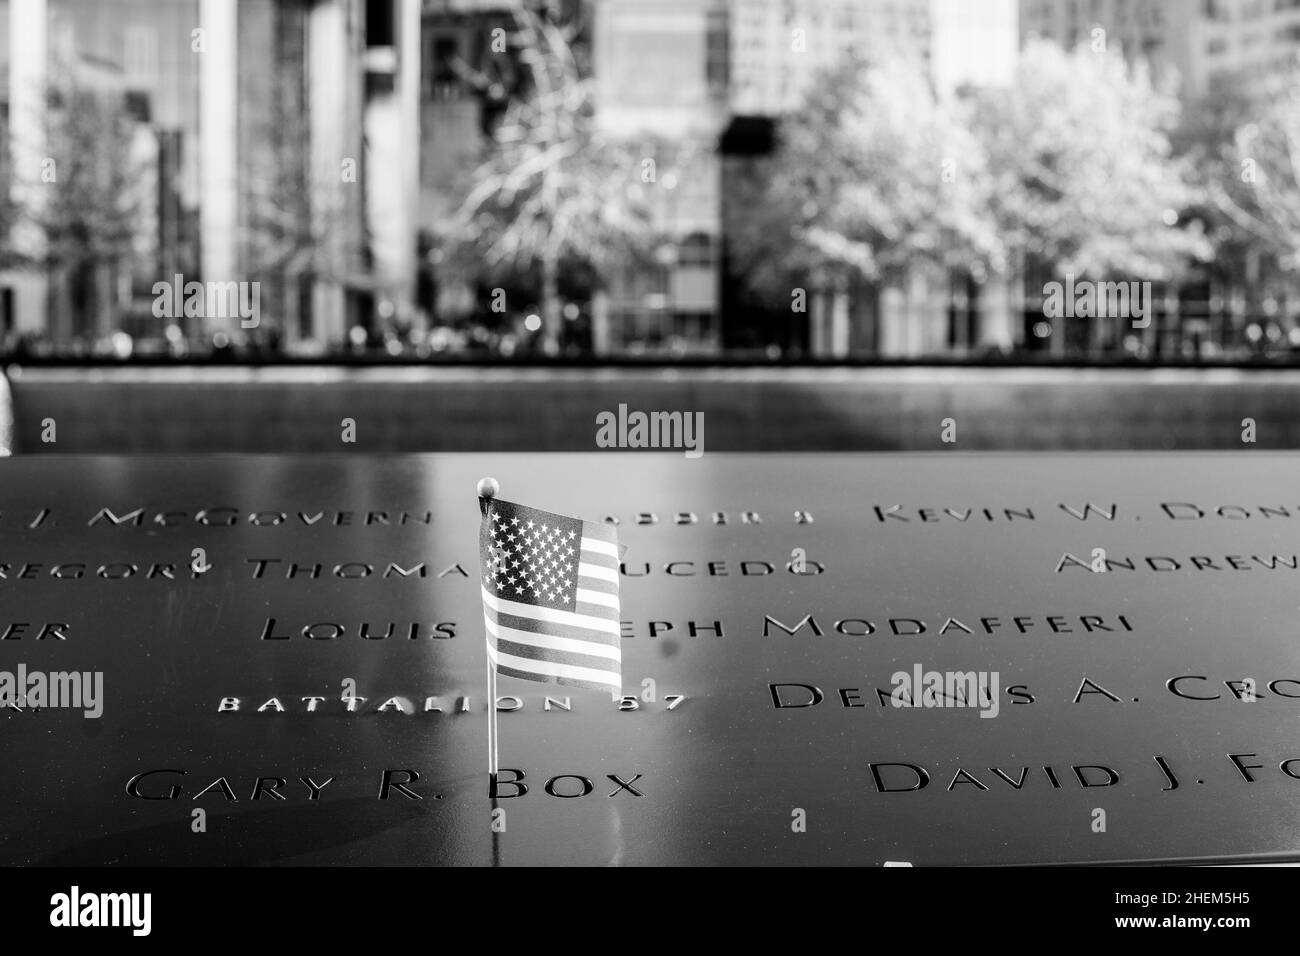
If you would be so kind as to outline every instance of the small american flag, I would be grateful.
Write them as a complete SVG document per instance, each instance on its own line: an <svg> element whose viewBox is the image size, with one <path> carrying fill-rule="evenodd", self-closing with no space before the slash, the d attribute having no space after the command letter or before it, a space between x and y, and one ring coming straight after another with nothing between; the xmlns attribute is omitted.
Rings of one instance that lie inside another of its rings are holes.
<svg viewBox="0 0 1300 956"><path fill-rule="evenodd" d="M480 540L483 598L488 658L500 675L621 692L619 557L616 531L611 525L584 521L493 498L480 498L482 517Z"/></svg>

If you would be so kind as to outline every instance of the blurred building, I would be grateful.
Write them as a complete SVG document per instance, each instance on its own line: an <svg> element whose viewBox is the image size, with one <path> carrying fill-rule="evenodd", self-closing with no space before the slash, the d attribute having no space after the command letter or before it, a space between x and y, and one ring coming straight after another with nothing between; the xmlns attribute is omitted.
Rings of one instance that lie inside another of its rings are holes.
<svg viewBox="0 0 1300 956"><path fill-rule="evenodd" d="M418 328L456 304L473 309L465 290L435 280L428 253L433 232L460 200L460 178L513 98L526 92L523 66L512 56L496 55L489 45L524 0L0 0L0 104L18 192L33 189L28 175L49 152L42 87L57 80L95 91L108 111L122 110L131 118L133 169L143 187L131 243L118 262L97 265L91 302L54 271L0 271L0 328L92 342L119 328L140 340L245 335L229 318L183 316L160 322L151 310L153 284L177 275L200 282L260 281L264 326L246 334L299 350L376 336L379 328ZM632 351L713 352L734 344L750 317L730 300L723 263L726 166L733 154L762 156L782 115L796 106L816 74L847 54L905 56L929 65L937 87L948 92L965 82L994 82L1015 63L1014 0L972 4L943 0L551 0L551 15L577 28L575 50L597 83L598 119L618 134L687 142L695 147L660 163L658 229L667 237L652 266L610 278L590 305L597 353ZM39 256L42 236L35 223L12 223L22 246ZM837 351L841 332L803 328L792 335Z"/></svg>
<svg viewBox="0 0 1300 956"><path fill-rule="evenodd" d="M680 354L717 352L723 347L720 302L720 250L722 239L722 163L716 147L728 120L732 56L730 25L732 10L728 0L665 0L652 6L638 0L598 0L595 7L593 74L598 84L598 117L604 126L622 135L683 143L679 156L659 154L656 228L667 240L656 253L656 267L614 277L607 299L596 303L597 347L604 351L660 351Z"/></svg>
<svg viewBox="0 0 1300 956"><path fill-rule="evenodd" d="M11 0L0 1L0 139L8 153L6 171L11 181L0 183L14 201L24 201L32 191L18 181L15 171L39 162L44 155L40 103L33 90L44 85L44 54L47 28L42 4L11 4ZM24 271L5 269L0 266L0 334L45 329L44 283L36 276ZM39 238L24 222L0 221L0 242L30 249L33 254L39 254Z"/></svg>
<svg viewBox="0 0 1300 956"><path fill-rule="evenodd" d="M64 118L58 105L46 105L44 88L53 84L100 97L106 111L121 112L136 125L131 174L146 187L132 247L105 282L118 326L142 339L162 340L171 324L186 338L260 337L288 345L343 340L349 329L371 327L377 317L411 321L415 286L417 217L411 197L419 191L420 0L4 0L0 5L6 135L13 161L11 189L36 199L36 221L15 224L24 251L42 253L40 203L32 175L53 148L48 130ZM103 315L73 316L61 277L49 269L5 272L0 278L1 321L33 335L92 340L106 331ZM180 274L186 282L259 282L263 290L260 325L245 334L237 317L202 315L160 320L154 315L152 286Z"/></svg>
<svg viewBox="0 0 1300 956"><path fill-rule="evenodd" d="M1121 47L1126 58L1147 60L1158 73L1176 73L1184 94L1193 97L1206 93L1219 79L1265 73L1291 65L1300 49L1300 0L1054 0L1020 0L1021 37L1038 36L1071 48L1081 43L1093 43L1101 29L1107 46Z"/></svg>
<svg viewBox="0 0 1300 956"><path fill-rule="evenodd" d="M422 30L420 117L420 185L419 224L431 232L455 207L459 199L454 185L457 173L476 160L481 147L513 96L520 94L521 68L512 57L495 55L492 46L494 31L511 29L511 12L518 4L510 0L424 0Z"/></svg>
<svg viewBox="0 0 1300 956"><path fill-rule="evenodd" d="M661 0L653 5L635 0L596 0L593 57L604 121L625 134L645 130L708 144L665 182L663 222L674 241L664 252L661 271L615 285L609 304L610 347L617 352L632 347L694 352L776 347L827 356L847 354L852 337L846 327L853 321L847 302L816 299L808 316L762 315L753 302L742 301L726 268L724 224L738 167L759 162L772 150L780 117L797 108L818 74L851 55L867 60L897 57L913 60L945 95L968 83L993 84L1008 81L1015 67L1018 35L1015 0L985 0L977 4L948 0ZM902 334L871 331L870 344L907 355L929 344ZM912 322L918 287L881 321L893 328ZM946 304L933 306L936 343L946 335Z"/></svg>
<svg viewBox="0 0 1300 956"><path fill-rule="evenodd" d="M887 3L865 3L860 0L730 0L732 67L730 104L740 115L779 115L799 107L816 74L850 53L869 58L891 55L909 56L928 66L931 58L935 20L931 16L931 0L893 0Z"/></svg>
<svg viewBox="0 0 1300 956"><path fill-rule="evenodd" d="M468 188L466 173L473 168L511 103L528 94L530 72L511 41L518 28L517 14L525 0L424 0L422 10L419 175L419 221L421 258L418 263L417 303L437 323L468 317L472 323L484 318L484 305L476 289L435 266L441 255L434 241L441 225L460 207ZM584 74L590 73L590 0L530 0L573 33L572 47ZM520 324L522 315L511 315L507 324Z"/></svg>
<svg viewBox="0 0 1300 956"><path fill-rule="evenodd" d="M593 350L598 354L638 351L713 352L720 346L717 251L720 239L719 162L715 147L727 113L729 38L726 0L663 0L650 6L640 0L566 0L551 5L550 15L573 35L572 46L582 72L595 78L597 117L602 126L622 137L654 139L659 203L653 228L667 237L649 265L605 278L589 304ZM424 8L424 82L421 107L421 227L432 234L463 198L464 185L459 175L474 161L513 97L528 95L528 71L521 62L490 47L501 30L513 34L520 0L426 0ZM461 314L478 308L469 289L445 279L431 296L436 314ZM663 155L665 141L689 142L697 147L675 157Z"/></svg>
<svg viewBox="0 0 1300 956"><path fill-rule="evenodd" d="M984 0L974 3L964 0L930 0L931 37L929 47L929 63L935 87L943 95L952 95L965 87L1002 86L1010 84L1016 69L1020 35L1020 18L1017 0Z"/></svg>
<svg viewBox="0 0 1300 956"><path fill-rule="evenodd" d="M1098 41L1181 76L1189 94L1207 91L1218 78L1274 70L1300 53L1300 0L0 0L0 145L10 159L7 191L39 215L56 192L39 177L66 106L48 104L43 90L54 83L86 93L104 114L121 115L135 183L130 240L83 268L22 269L0 260L0 341L15 331L85 346L123 329L138 343L241 337L300 351L379 341L385 333L418 331L483 306L433 267L432 237L463 197L463 179L513 98L527 94L527 71L514 51L503 57L491 45L523 3L542 4L576 32L575 53L596 84L598 120L621 135L691 143L678 156L659 154L657 229L666 237L650 265L602 279L602 290L580 306L596 353L702 354L755 349L816 356L953 354L1025 346L1021 281L973 284L959 276L915 275L864 307L832 289L812 294L806 315L743 300L728 266L726 224L734 175L771 155L782 118L797 107L816 75L847 56L909 58L924 67L940 96L1010 80L1021 43L1038 35L1067 46ZM230 317L154 315L152 286L175 276L205 282L260 281L262 327L245 331ZM48 253L39 221L0 221L11 246L38 260Z"/></svg>

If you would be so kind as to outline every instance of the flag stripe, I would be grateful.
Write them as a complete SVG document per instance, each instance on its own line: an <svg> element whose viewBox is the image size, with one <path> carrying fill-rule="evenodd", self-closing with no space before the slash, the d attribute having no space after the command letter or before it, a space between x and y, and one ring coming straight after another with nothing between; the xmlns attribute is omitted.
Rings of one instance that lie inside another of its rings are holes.
<svg viewBox="0 0 1300 956"><path fill-rule="evenodd" d="M618 608L611 608L601 605L578 602L574 607L577 612L591 618L604 620L608 622L619 623L620 613Z"/></svg>
<svg viewBox="0 0 1300 956"><path fill-rule="evenodd" d="M561 625L503 613L497 614L485 608L485 614L493 613L496 620L501 626L524 632L555 637L567 637L593 645L618 646L620 637L608 632L579 628L569 625Z"/></svg>
<svg viewBox="0 0 1300 956"><path fill-rule="evenodd" d="M534 662L549 663L578 667L599 671L606 671L618 666L618 660L611 661L607 658L521 643L510 640L508 636L496 635L495 646L498 652Z"/></svg>
<svg viewBox="0 0 1300 956"><path fill-rule="evenodd" d="M576 600L578 604L598 605L607 608L611 608L617 611L619 607L619 601L617 593L613 594L599 592L582 587L578 587L576 591Z"/></svg>
<svg viewBox="0 0 1300 956"><path fill-rule="evenodd" d="M595 539L617 546L617 532L615 526L607 522L592 522L582 521L582 537Z"/></svg>
<svg viewBox="0 0 1300 956"><path fill-rule="evenodd" d="M591 563L584 558L579 565L579 576L591 580L597 580L617 586L619 577L617 568L605 567Z"/></svg>
<svg viewBox="0 0 1300 956"><path fill-rule="evenodd" d="M589 639L573 636L576 632L572 629L563 629L563 633L553 633L537 622L503 615L494 620L485 610L485 623L490 634L503 636L517 642L604 657L617 661L621 658L619 639L610 635L593 632L584 632L593 636Z"/></svg>
<svg viewBox="0 0 1300 956"><path fill-rule="evenodd" d="M621 688L621 674L616 670L608 670L582 667L549 661L533 660L517 657L493 647L490 643L487 650L494 662L503 673L505 668L518 672L515 676L532 673L543 679L552 679L590 682L591 686Z"/></svg>
<svg viewBox="0 0 1300 956"><path fill-rule="evenodd" d="M584 565L580 570L577 583L579 588L615 596L619 595L619 589L616 577L612 579L607 579L590 576L590 569Z"/></svg>
<svg viewBox="0 0 1300 956"><path fill-rule="evenodd" d="M482 593L485 606L490 607L496 612L510 614L520 618L531 619L572 628L582 628L619 636L621 630L616 621L607 618L530 605L499 598L483 588Z"/></svg>
<svg viewBox="0 0 1300 956"><path fill-rule="evenodd" d="M602 544L601 542L594 542L590 539L582 538L581 555L583 563L590 563L605 567L617 569L619 565L619 559L617 553L611 553L605 550L601 550L590 546Z"/></svg>
<svg viewBox="0 0 1300 956"><path fill-rule="evenodd" d="M529 681L547 683L553 683L566 686L579 687L604 691L616 690L621 691L621 685L616 686L608 683L549 676L519 670L509 667L496 664L496 669L499 674Z"/></svg>

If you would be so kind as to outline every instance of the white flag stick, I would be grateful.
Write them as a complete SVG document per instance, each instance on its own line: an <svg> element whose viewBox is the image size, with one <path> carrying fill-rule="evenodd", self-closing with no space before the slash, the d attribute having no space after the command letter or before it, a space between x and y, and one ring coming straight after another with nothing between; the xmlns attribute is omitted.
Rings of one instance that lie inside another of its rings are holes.
<svg viewBox="0 0 1300 956"><path fill-rule="evenodd" d="M498 759L497 677L496 668L487 652L488 637L485 629L485 660L487 672L488 720L488 767L491 783L495 785L495 778L499 768ZM487 509L491 511L491 502L499 491L499 484L494 478L486 477L479 481L477 491L480 498L488 502Z"/></svg>

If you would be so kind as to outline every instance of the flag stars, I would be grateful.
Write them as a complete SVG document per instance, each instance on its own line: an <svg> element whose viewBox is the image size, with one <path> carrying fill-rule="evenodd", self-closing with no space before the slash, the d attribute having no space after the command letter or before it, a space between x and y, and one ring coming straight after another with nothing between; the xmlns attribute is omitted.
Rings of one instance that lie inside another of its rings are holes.
<svg viewBox="0 0 1300 956"><path fill-rule="evenodd" d="M488 526L487 551L485 558L485 578L492 581L499 593L509 594L512 599L547 607L565 608L573 601L576 569L574 543L580 533L539 517L531 519L505 508L502 513L494 513Z"/></svg>

